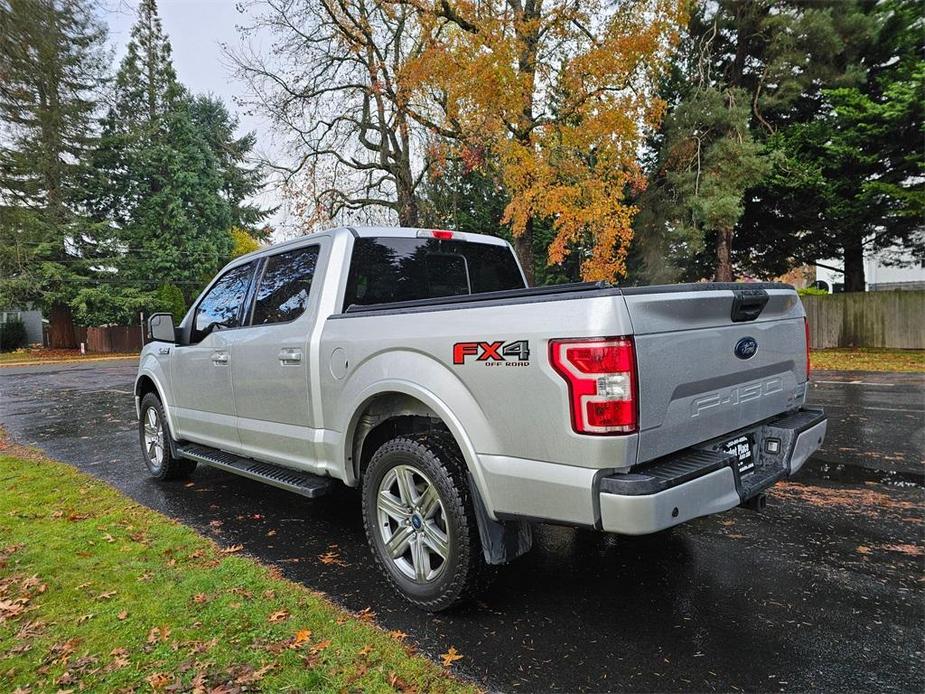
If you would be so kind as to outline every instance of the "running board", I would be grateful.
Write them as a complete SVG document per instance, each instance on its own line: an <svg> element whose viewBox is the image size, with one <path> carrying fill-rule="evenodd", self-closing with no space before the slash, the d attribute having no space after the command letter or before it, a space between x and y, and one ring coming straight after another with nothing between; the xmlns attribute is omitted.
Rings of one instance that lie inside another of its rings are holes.
<svg viewBox="0 0 925 694"><path fill-rule="evenodd" d="M182 444L177 446L178 455L201 463L293 492L309 498L317 498L327 493L332 485L332 479L269 463L261 462L212 448L196 444Z"/></svg>

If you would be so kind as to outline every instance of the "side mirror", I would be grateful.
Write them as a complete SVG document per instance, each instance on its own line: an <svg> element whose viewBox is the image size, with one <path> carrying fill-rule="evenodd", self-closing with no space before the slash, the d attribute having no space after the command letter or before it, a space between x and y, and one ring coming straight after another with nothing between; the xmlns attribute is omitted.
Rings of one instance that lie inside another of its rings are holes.
<svg viewBox="0 0 925 694"><path fill-rule="evenodd" d="M148 323L148 333L151 340L172 343L176 343L176 334L173 320L173 316L169 313L157 313L150 316Z"/></svg>

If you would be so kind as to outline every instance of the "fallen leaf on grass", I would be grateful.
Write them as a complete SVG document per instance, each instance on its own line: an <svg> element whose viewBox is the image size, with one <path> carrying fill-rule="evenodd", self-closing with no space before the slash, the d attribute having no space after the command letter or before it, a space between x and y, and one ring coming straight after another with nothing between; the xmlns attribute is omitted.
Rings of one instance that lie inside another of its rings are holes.
<svg viewBox="0 0 925 694"><path fill-rule="evenodd" d="M128 612L125 610L121 611L117 614L117 619L120 621L124 621L128 616Z"/></svg>
<svg viewBox="0 0 925 694"><path fill-rule="evenodd" d="M230 554L239 552L243 550L244 546L240 544L236 544L222 549L221 552L223 554Z"/></svg>
<svg viewBox="0 0 925 694"><path fill-rule="evenodd" d="M293 646L298 646L308 641L312 635L312 631L307 629L304 629L296 631L293 641Z"/></svg>
<svg viewBox="0 0 925 694"><path fill-rule="evenodd" d="M388 679L389 685L395 690L400 692L413 691L413 689L393 671L390 671Z"/></svg>
<svg viewBox="0 0 925 694"><path fill-rule="evenodd" d="M129 661L127 649L123 648L116 648L111 651L110 654L115 659L104 669L108 671L121 669L126 667L129 665Z"/></svg>
<svg viewBox="0 0 925 694"><path fill-rule="evenodd" d="M80 616L77 620L77 624L79 625L84 623L88 621L94 617L95 615L91 613L92 614L88 614Z"/></svg>
<svg viewBox="0 0 925 694"><path fill-rule="evenodd" d="M358 655L363 656L368 656L374 649L370 644L366 644L358 651Z"/></svg>
<svg viewBox="0 0 925 694"><path fill-rule="evenodd" d="M313 655L321 652L327 649L331 645L332 641L330 640L325 640L318 643L311 647L310 651Z"/></svg>
<svg viewBox="0 0 925 694"><path fill-rule="evenodd" d="M275 623L283 621L289 618L290 614L287 610L279 610L279 611L271 613L268 618L268 622Z"/></svg>
<svg viewBox="0 0 925 694"><path fill-rule="evenodd" d="M105 591L97 595L95 599L101 601L108 600L115 596L118 593L115 591Z"/></svg>
<svg viewBox="0 0 925 694"><path fill-rule="evenodd" d="M47 586L41 582L37 575L34 575L22 581L21 586L22 591L27 591L33 588L37 588L40 593L44 592Z"/></svg>
<svg viewBox="0 0 925 694"><path fill-rule="evenodd" d="M0 600L0 624L7 620L17 618L25 609L25 603L23 599L19 599L14 601L4 600Z"/></svg>
<svg viewBox="0 0 925 694"><path fill-rule="evenodd" d="M243 674L238 676L234 681L235 684L243 685L256 683L260 680L275 666L272 662L256 670L250 668Z"/></svg>
<svg viewBox="0 0 925 694"><path fill-rule="evenodd" d="M370 607L367 607L360 611L356 614L357 618L362 621L369 622L374 622L376 614L372 611Z"/></svg>
<svg viewBox="0 0 925 694"><path fill-rule="evenodd" d="M218 638L214 638L208 641L194 641L187 644L190 649L191 654L195 655L207 652L212 648L216 646L218 642Z"/></svg>
<svg viewBox="0 0 925 694"><path fill-rule="evenodd" d="M452 663L465 657L458 653L455 647L451 646L446 653L440 655L441 660L444 667L450 667Z"/></svg>
<svg viewBox="0 0 925 694"><path fill-rule="evenodd" d="M194 603L198 604L202 604L207 603L208 599L207 595L203 593L200 593L193 596Z"/></svg>
<svg viewBox="0 0 925 694"><path fill-rule="evenodd" d="M146 678L146 680L153 689L157 690L165 687L172 682L172 678L168 675L164 673L154 673Z"/></svg>
<svg viewBox="0 0 925 694"><path fill-rule="evenodd" d="M166 625L152 627L150 630L147 639L147 643L152 644L156 643L159 641L168 641L171 631L170 627Z"/></svg>

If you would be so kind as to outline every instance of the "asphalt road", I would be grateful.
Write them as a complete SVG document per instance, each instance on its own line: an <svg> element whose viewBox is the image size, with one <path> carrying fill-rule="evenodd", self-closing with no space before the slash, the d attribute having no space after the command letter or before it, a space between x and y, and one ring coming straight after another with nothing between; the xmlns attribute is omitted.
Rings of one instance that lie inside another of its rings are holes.
<svg viewBox="0 0 925 694"><path fill-rule="evenodd" d="M793 482L777 485L763 514L738 509L647 538L623 538L559 527L541 527L532 552L504 569L482 602L434 617L407 607L378 575L364 539L357 493L345 489L315 502L206 467L196 471L193 485L156 483L146 477L138 448L131 391L135 365L131 362L101 362L83 365L0 368L0 423L18 442L38 445L51 455L107 481L140 502L176 518L225 544L241 543L251 555L281 568L287 577L324 592L348 609L373 608L382 627L407 631L421 651L433 656L454 645L464 657L454 668L488 688L509 691L614 691L734 690L923 691L925 687L924 515L925 377L915 375L817 372L809 400L826 407L831 420L826 445ZM317 557L335 547L345 565L324 565Z"/></svg>

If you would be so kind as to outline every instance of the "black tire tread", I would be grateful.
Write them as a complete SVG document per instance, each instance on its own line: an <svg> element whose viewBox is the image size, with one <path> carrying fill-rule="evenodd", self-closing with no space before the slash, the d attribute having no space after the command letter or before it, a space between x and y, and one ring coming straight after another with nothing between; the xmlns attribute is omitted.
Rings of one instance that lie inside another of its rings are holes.
<svg viewBox="0 0 925 694"><path fill-rule="evenodd" d="M394 588L410 602L420 608L433 612L445 610L461 602L472 599L489 585L494 569L484 561L477 521L466 472L466 465L455 441L449 432L432 430L427 432L401 435L386 442L374 453L367 470L373 466L385 454L397 452L428 458L449 481L452 492L449 498L443 498L445 511L457 519L464 540L459 543L459 566L464 568L456 572L452 581L437 598L428 600L408 595L394 578L376 550L372 534L376 522L371 522L364 492L363 519L371 550L377 564Z"/></svg>
<svg viewBox="0 0 925 694"><path fill-rule="evenodd" d="M154 393L148 393L143 398L140 406L141 418L139 422L139 434L143 446L142 423L144 419L144 414L150 406L156 407L166 437L163 463L159 474L150 473L157 479L166 480L188 479L197 466L197 462L186 458L175 457L172 453L170 443L171 435L168 422L160 398ZM142 454L146 455L143 449Z"/></svg>

